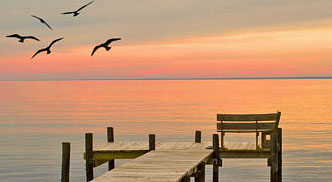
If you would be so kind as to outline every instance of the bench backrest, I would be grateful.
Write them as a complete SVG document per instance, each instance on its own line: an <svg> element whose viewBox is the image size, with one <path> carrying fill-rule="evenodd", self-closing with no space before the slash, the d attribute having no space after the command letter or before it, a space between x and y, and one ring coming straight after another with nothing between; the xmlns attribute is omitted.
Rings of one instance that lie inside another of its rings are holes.
<svg viewBox="0 0 332 182"><path fill-rule="evenodd" d="M262 114L217 114L217 121L221 121L217 123L217 130L219 131L230 132L247 132L268 131L273 130L278 128L281 112L276 112L278 113Z"/></svg>

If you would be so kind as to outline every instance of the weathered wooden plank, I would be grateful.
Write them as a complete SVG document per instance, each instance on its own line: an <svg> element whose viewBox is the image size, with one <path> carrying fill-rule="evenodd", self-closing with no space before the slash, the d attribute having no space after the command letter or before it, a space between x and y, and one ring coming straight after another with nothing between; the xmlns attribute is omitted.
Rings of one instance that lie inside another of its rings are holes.
<svg viewBox="0 0 332 182"><path fill-rule="evenodd" d="M240 149L241 143L242 142L233 142L235 143L231 146L224 149L226 150L236 150Z"/></svg>
<svg viewBox="0 0 332 182"><path fill-rule="evenodd" d="M220 151L220 158L269 158L270 156L270 152L268 150L264 151L250 150L222 150L224 151Z"/></svg>
<svg viewBox="0 0 332 182"><path fill-rule="evenodd" d="M256 132L256 130L252 129L254 130L218 130L218 132L222 132L227 133L225 132L230 133L254 133ZM272 129L268 129L270 130L266 129L260 129L258 130L257 131L259 132L270 132L274 130Z"/></svg>
<svg viewBox="0 0 332 182"><path fill-rule="evenodd" d="M149 150L122 150L118 151L94 151L93 154L93 158L96 160L105 160L122 159L134 159L149 152ZM86 158L86 154L84 152L83 156L85 160Z"/></svg>
<svg viewBox="0 0 332 182"><path fill-rule="evenodd" d="M146 142L128 142L128 144L125 144L125 142L121 142L115 143L117 142L113 143L107 143L107 145L104 144L100 146L102 147L97 147L93 152L93 159L97 160L101 160L124 159L133 159L145 154L149 151L148 148L148 143ZM164 142L162 143L156 143L156 150L206 150L207 146L211 146L211 142L193 143L195 142ZM143 144L145 150L141 150ZM86 159L85 154L84 152L83 156L85 160ZM126 147L129 145L131 147Z"/></svg>
<svg viewBox="0 0 332 182"><path fill-rule="evenodd" d="M106 182L121 181L154 182L179 181L183 179L184 177L192 175L199 164L203 162L208 160L212 154L213 150L167 150L154 150L123 165L110 171L99 177L93 180L93 182Z"/></svg>
<svg viewBox="0 0 332 182"><path fill-rule="evenodd" d="M157 149L160 150L174 150L177 145L177 142L166 142L168 143L161 144L157 143L156 146L157 144Z"/></svg>
<svg viewBox="0 0 332 182"><path fill-rule="evenodd" d="M256 128L258 130L268 130L275 129L275 122L257 123L243 123L238 122L234 123L235 122L230 123L225 122L221 123L217 123L217 129L218 131L231 130L254 130L255 132Z"/></svg>
<svg viewBox="0 0 332 182"><path fill-rule="evenodd" d="M149 150L149 143L147 142L115 142L113 143L106 143L94 148L94 151L122 151L126 150L130 151L139 150ZM208 146L212 144L211 142L203 142L199 143L191 142L156 142L155 147L156 145L156 150L183 150L198 149L203 150Z"/></svg>
<svg viewBox="0 0 332 182"><path fill-rule="evenodd" d="M271 113L267 114L217 114L217 121L276 121L278 116L278 113Z"/></svg>
<svg viewBox="0 0 332 182"><path fill-rule="evenodd" d="M230 150L234 148L234 146L236 145L236 142L227 142L224 144L225 145L225 148L224 149L226 149L226 150ZM223 150L223 149L222 150Z"/></svg>

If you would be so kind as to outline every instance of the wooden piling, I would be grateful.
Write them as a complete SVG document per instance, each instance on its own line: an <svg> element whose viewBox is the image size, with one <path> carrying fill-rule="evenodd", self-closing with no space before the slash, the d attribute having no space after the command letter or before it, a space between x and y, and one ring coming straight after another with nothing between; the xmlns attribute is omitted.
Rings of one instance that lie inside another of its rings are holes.
<svg viewBox="0 0 332 182"><path fill-rule="evenodd" d="M155 134L149 134L149 148L150 152L151 150L155 150Z"/></svg>
<svg viewBox="0 0 332 182"><path fill-rule="evenodd" d="M266 148L265 144L266 142L266 134L267 133L263 132L261 134L261 146L262 148Z"/></svg>
<svg viewBox="0 0 332 182"><path fill-rule="evenodd" d="M107 130L107 141L110 142L114 142L114 132L113 127L108 127ZM112 161L111 159L108 163L108 169L109 171L115 168L115 163L114 158Z"/></svg>
<svg viewBox="0 0 332 182"><path fill-rule="evenodd" d="M69 178L70 164L70 143L66 142L63 142L62 145L62 169L61 182L69 182Z"/></svg>
<svg viewBox="0 0 332 182"><path fill-rule="evenodd" d="M195 134L195 143L201 143L201 131L196 131Z"/></svg>
<svg viewBox="0 0 332 182"><path fill-rule="evenodd" d="M205 163L203 162L197 166L197 173L198 173L196 177L195 178L195 182L205 182Z"/></svg>
<svg viewBox="0 0 332 182"><path fill-rule="evenodd" d="M86 133L85 136L85 143L86 161L86 181L90 181L93 180L94 177L93 172L93 134L91 133Z"/></svg>
<svg viewBox="0 0 332 182"><path fill-rule="evenodd" d="M271 134L270 157L270 181L272 182L276 182L278 181L277 166L278 168L277 153L278 155L277 148L277 139L278 141L277 131L273 131Z"/></svg>
<svg viewBox="0 0 332 182"><path fill-rule="evenodd" d="M278 167L277 171L278 177L278 182L282 182L282 128L278 128L277 132L278 131L277 135L278 133L278 150L277 152L278 156L277 154L278 160Z"/></svg>
<svg viewBox="0 0 332 182"><path fill-rule="evenodd" d="M205 163L201 163L201 164L197 166L197 175L195 177L195 182L205 182ZM201 131L198 131L198 129L195 133L195 143L201 143Z"/></svg>
<svg viewBox="0 0 332 182"><path fill-rule="evenodd" d="M181 182L190 182L190 176L186 176L182 178Z"/></svg>
<svg viewBox="0 0 332 182"><path fill-rule="evenodd" d="M213 147L214 151L213 156L214 160L213 165L213 182L218 182L219 180L219 163L218 165L219 161L219 139L218 134L213 134Z"/></svg>

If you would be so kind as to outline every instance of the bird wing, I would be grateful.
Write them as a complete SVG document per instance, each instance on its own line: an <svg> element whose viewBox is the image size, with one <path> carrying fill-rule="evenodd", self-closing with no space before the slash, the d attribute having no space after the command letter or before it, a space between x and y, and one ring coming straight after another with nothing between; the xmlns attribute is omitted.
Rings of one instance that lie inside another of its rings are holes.
<svg viewBox="0 0 332 182"><path fill-rule="evenodd" d="M39 20L43 20L41 18L34 15L30 15L33 17Z"/></svg>
<svg viewBox="0 0 332 182"><path fill-rule="evenodd" d="M52 29L48 23L44 20L41 18L34 15L30 15L33 17L39 20L43 23L50 29L52 30Z"/></svg>
<svg viewBox="0 0 332 182"><path fill-rule="evenodd" d="M63 15L68 14L73 14L75 12L65 12L60 14L65 14Z"/></svg>
<svg viewBox="0 0 332 182"><path fill-rule="evenodd" d="M51 31L52 29L49 24L45 21L42 22L45 24Z"/></svg>
<svg viewBox="0 0 332 182"><path fill-rule="evenodd" d="M95 1L92 1L87 4L78 9L77 12L83 9L94 2Z"/></svg>
<svg viewBox="0 0 332 182"><path fill-rule="evenodd" d="M48 49L44 48L39 50L30 58L32 59L37 55L42 52L47 50Z"/></svg>
<svg viewBox="0 0 332 182"><path fill-rule="evenodd" d="M121 38L113 38L108 40L104 43L108 45L109 44L115 41L121 40Z"/></svg>
<svg viewBox="0 0 332 182"><path fill-rule="evenodd" d="M64 37L57 39L51 42L49 46L50 47L57 42L65 38L62 38Z"/></svg>
<svg viewBox="0 0 332 182"><path fill-rule="evenodd" d="M18 34L11 34L13 35L9 35L5 37L13 38L17 38L21 39L22 37Z"/></svg>
<svg viewBox="0 0 332 182"><path fill-rule="evenodd" d="M101 47L103 46L101 45L99 45L94 48L92 53L91 56L93 56L96 51Z"/></svg>
<svg viewBox="0 0 332 182"><path fill-rule="evenodd" d="M37 41L41 41L39 39L33 36L27 36L24 38L29 39L33 39Z"/></svg>

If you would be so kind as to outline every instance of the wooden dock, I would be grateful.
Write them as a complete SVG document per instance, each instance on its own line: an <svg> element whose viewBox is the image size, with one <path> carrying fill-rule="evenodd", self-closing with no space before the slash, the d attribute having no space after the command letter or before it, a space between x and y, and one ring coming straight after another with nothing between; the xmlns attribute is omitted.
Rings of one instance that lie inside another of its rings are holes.
<svg viewBox="0 0 332 182"><path fill-rule="evenodd" d="M96 167L108 161L116 159L133 159L132 161L112 170L93 180L95 182L110 181L142 181L146 182L169 181L186 181L192 176L199 180L204 174L205 164L211 160L214 151L211 147L213 142L204 142L198 141L198 136L196 136L196 142L155 142L155 140L150 140L150 142L108 142L93 149L92 154L93 167ZM87 178L91 177L91 181L94 174L87 174ZM85 152L84 157L88 162L87 156ZM200 132L196 132L196 135L200 134ZM87 168L87 172L92 170Z"/></svg>
<svg viewBox="0 0 332 182"><path fill-rule="evenodd" d="M211 150L155 150L133 160L132 161L110 171L92 181L95 182L117 182L121 181L134 182L175 182L180 181L189 177L195 173L198 165L202 163L206 163L209 159L213 151Z"/></svg>
<svg viewBox="0 0 332 182"><path fill-rule="evenodd" d="M219 167L222 167L222 159L231 158L264 158L268 160L267 164L271 169L271 182L282 182L282 160L281 156L282 146L282 135L281 128L278 128L280 113L275 114L237 115L218 115L217 120L222 122L217 125L217 131L221 132L221 136L213 133L212 142L201 142L201 131L196 131L194 142L156 142L155 135L149 134L149 142L114 142L114 133L111 127L107 129L107 142L97 147L93 147L93 137L92 133L87 133L85 138L86 148L84 155L86 162L86 176L87 181L100 182L124 181L131 182L189 182L191 177L195 178L195 182L205 182L205 165L213 165L213 182L219 182ZM256 133L256 142L250 143L237 143L224 141L224 136L226 132ZM93 168L108 162L110 171L94 179ZM133 159L119 167L115 167L115 160L121 159ZM265 120L274 122L260 123ZM238 123L233 121L240 121ZM219 137L221 139L219 144Z"/></svg>

